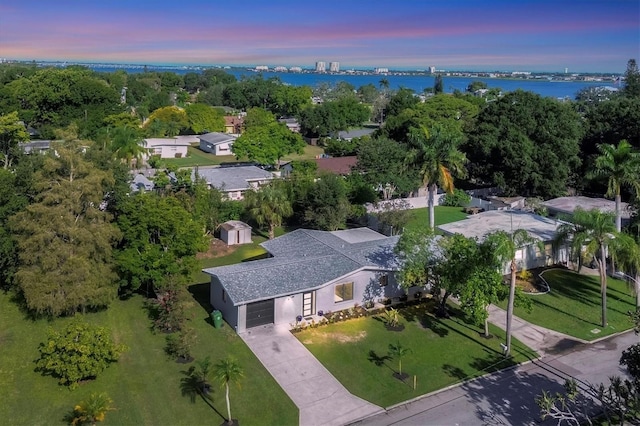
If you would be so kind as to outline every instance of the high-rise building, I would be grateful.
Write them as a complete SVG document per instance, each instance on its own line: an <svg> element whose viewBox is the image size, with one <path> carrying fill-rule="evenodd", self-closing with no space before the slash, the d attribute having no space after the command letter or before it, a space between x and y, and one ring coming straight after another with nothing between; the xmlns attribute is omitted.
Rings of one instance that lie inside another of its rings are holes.
<svg viewBox="0 0 640 426"><path fill-rule="evenodd" d="M436 67L434 66L430 66L429 68L429 72L430 74L434 74L436 71Z"/></svg>
<svg viewBox="0 0 640 426"><path fill-rule="evenodd" d="M316 72L326 72L326 63L323 61L318 61L317 63L316 61L316 66L315 68Z"/></svg>
<svg viewBox="0 0 640 426"><path fill-rule="evenodd" d="M330 72L339 72L340 68L339 62L330 62Z"/></svg>

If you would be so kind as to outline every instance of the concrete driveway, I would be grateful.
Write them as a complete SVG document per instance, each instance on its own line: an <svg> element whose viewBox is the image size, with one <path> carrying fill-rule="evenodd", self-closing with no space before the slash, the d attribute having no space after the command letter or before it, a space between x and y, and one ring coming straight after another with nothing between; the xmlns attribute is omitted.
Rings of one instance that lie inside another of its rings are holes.
<svg viewBox="0 0 640 426"><path fill-rule="evenodd" d="M299 424L303 426L330 425L344 425L375 414L385 412L382 408L368 402L349 393L313 355L291 334L286 326L267 325L250 329L240 334L240 336L293 401L299 409Z"/></svg>

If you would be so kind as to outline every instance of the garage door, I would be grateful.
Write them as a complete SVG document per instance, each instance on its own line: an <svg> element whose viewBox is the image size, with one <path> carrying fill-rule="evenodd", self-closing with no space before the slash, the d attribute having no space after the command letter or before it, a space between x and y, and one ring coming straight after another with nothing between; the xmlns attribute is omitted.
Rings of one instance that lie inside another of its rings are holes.
<svg viewBox="0 0 640 426"><path fill-rule="evenodd" d="M274 322L274 299L273 299L247 304L246 315L246 328L256 327L257 326L266 324L270 324Z"/></svg>

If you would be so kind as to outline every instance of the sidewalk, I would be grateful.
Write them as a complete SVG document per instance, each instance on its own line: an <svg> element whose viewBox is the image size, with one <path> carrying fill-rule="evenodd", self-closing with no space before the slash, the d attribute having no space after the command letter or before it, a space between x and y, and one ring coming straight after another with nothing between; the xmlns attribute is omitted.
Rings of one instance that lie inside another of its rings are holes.
<svg viewBox="0 0 640 426"><path fill-rule="evenodd" d="M589 342L562 333L547 329L537 325L532 324L518 317L514 316L512 320L512 336L518 339L524 344L537 352L542 356L556 354L566 351L579 345ZM492 304L489 308L489 321L493 324L504 330L506 329L506 311Z"/></svg>
<svg viewBox="0 0 640 426"><path fill-rule="evenodd" d="M327 425L341 425L350 423L385 411L381 408L349 393L313 355L289 332L288 327L270 325L253 328L240 334L241 337L299 409L299 425L304 426Z"/></svg>

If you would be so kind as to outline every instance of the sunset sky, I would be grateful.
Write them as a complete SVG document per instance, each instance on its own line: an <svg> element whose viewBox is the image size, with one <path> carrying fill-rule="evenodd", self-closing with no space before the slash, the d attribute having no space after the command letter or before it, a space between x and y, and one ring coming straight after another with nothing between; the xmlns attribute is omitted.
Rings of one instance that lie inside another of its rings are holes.
<svg viewBox="0 0 640 426"><path fill-rule="evenodd" d="M439 69L553 71L624 72L628 58L640 59L640 1L636 0L394 0L327 0L321 1L291 0L154 0L0 0L0 58L23 60L55 60L141 64L276 65L312 67L316 61L339 61L342 69L384 67L392 69L423 69L433 65Z"/></svg>

